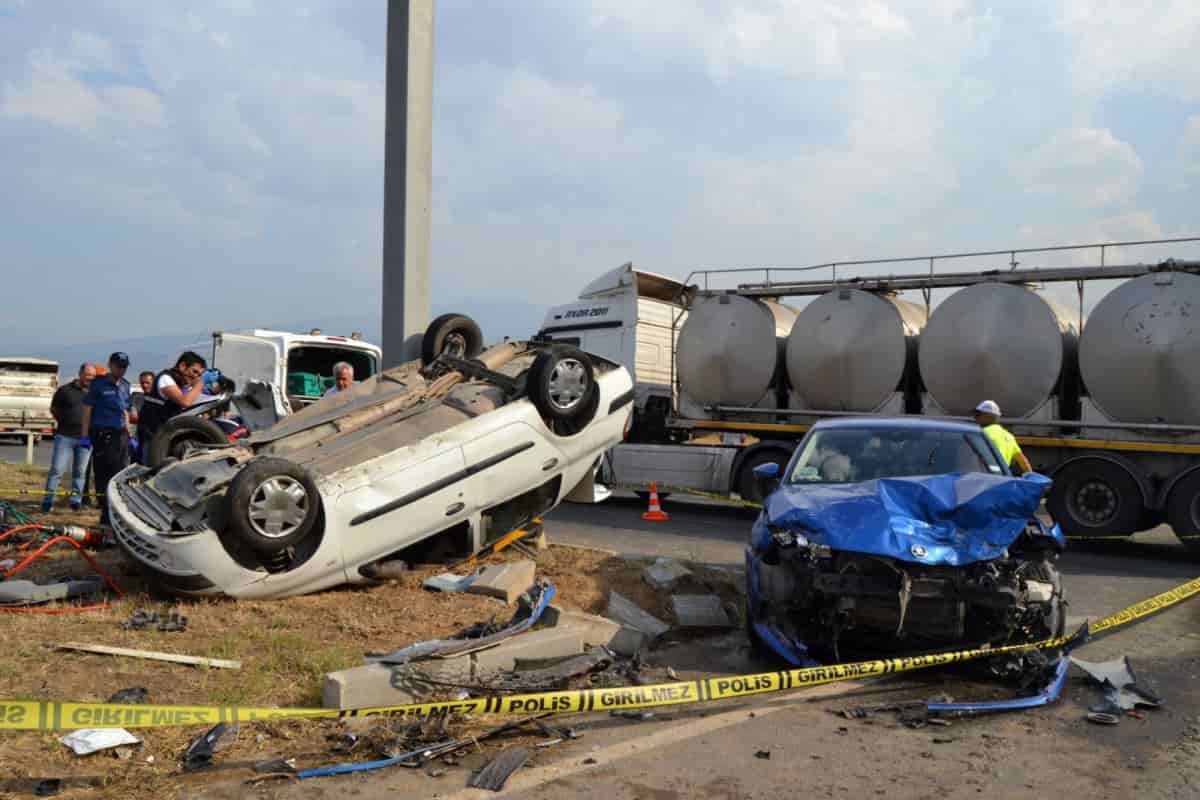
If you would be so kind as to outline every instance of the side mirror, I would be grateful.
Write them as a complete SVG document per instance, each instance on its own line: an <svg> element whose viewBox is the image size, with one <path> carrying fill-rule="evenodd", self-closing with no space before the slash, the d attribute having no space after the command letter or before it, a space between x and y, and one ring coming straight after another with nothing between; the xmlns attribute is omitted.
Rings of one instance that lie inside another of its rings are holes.
<svg viewBox="0 0 1200 800"><path fill-rule="evenodd" d="M768 462L754 467L752 471L755 477L760 495L764 498L771 493L778 487L781 468L778 463Z"/></svg>

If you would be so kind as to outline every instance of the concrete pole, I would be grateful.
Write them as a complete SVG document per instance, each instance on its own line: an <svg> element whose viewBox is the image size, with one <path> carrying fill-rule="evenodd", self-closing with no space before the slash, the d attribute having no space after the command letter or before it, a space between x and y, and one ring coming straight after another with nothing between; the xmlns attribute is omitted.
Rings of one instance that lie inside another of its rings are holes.
<svg viewBox="0 0 1200 800"><path fill-rule="evenodd" d="M434 0L388 0L383 231L382 344L384 365L390 367L420 356L420 340L430 316L430 215L432 140L433 49Z"/></svg>

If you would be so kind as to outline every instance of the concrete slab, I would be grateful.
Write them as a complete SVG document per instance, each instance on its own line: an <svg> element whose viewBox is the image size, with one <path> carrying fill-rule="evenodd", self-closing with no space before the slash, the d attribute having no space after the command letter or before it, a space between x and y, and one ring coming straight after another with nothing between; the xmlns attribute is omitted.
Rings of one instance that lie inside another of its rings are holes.
<svg viewBox="0 0 1200 800"><path fill-rule="evenodd" d="M652 639L658 638L667 632L670 626L653 616L619 593L610 590L609 603L603 615L607 617L645 634Z"/></svg>
<svg viewBox="0 0 1200 800"><path fill-rule="evenodd" d="M576 610L565 609L552 605L546 609L540 621L547 627L571 627L579 630L585 646L603 646L617 654L632 657L644 646L646 635L640 631L622 625L610 619Z"/></svg>
<svg viewBox="0 0 1200 800"><path fill-rule="evenodd" d="M713 595L672 595L672 603L674 612L681 627L709 628L730 628L732 624L719 596Z"/></svg>
<svg viewBox="0 0 1200 800"><path fill-rule="evenodd" d="M325 708L357 708L415 703L435 691L445 688L424 682L421 678L428 678L442 682L472 684L476 675L472 656L458 656L454 658L434 658L396 667L396 676L392 675L392 668L384 664L369 664L328 673L321 689L321 701Z"/></svg>
<svg viewBox="0 0 1200 800"><path fill-rule="evenodd" d="M542 629L518 635L492 648L473 654L476 681L483 681L514 669L517 659L545 659L580 654L585 650L580 629L569 627L555 627Z"/></svg>
<svg viewBox="0 0 1200 800"><path fill-rule="evenodd" d="M479 570L474 580L467 589L468 593L477 594L499 598L510 604L514 603L518 597L533 585L536 572L536 563L530 560L524 560L504 564L486 565Z"/></svg>
<svg viewBox="0 0 1200 800"><path fill-rule="evenodd" d="M644 580L653 587L661 590L669 588L682 578L693 574L688 568L674 559L659 558L652 564L646 567L643 574Z"/></svg>

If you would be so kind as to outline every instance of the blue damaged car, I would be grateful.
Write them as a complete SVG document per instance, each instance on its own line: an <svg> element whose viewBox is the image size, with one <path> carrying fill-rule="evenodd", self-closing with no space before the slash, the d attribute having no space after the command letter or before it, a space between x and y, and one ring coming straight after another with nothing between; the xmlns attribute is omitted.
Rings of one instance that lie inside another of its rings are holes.
<svg viewBox="0 0 1200 800"><path fill-rule="evenodd" d="M767 495L746 549L747 622L749 637L798 667L867 654L925 651L959 645L1004 644L1062 635L1065 623L1063 589L1055 563L1065 544L1060 528L1040 521L1035 514L1051 480L1035 473L1015 478L978 426L950 421L906 418L847 418L821 421L807 433L785 468L769 463L755 469Z"/></svg>

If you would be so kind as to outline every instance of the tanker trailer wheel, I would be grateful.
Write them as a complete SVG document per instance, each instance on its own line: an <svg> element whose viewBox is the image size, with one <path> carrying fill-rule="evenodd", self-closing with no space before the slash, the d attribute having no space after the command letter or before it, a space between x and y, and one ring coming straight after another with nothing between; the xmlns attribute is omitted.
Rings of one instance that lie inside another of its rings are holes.
<svg viewBox="0 0 1200 800"><path fill-rule="evenodd" d="M1053 484L1046 503L1055 520L1061 524L1068 535L1082 537L1109 537L1128 536L1140 530L1147 511L1138 482L1123 466L1100 459L1087 459L1069 464L1054 473Z"/></svg>
<svg viewBox="0 0 1200 800"><path fill-rule="evenodd" d="M305 539L315 529L320 505L319 492L310 474L301 466L282 458L260 457L252 460L234 477L227 492L228 514L228 530L253 551L263 557L276 558Z"/></svg>
<svg viewBox="0 0 1200 800"><path fill-rule="evenodd" d="M146 465L154 469L162 467L168 458L180 459L186 456L191 448L198 446L210 446L229 445L229 440L221 427L211 420L193 416L176 416L166 422L154 436L148 445Z"/></svg>
<svg viewBox="0 0 1200 800"><path fill-rule="evenodd" d="M1194 471L1174 485L1168 499L1166 507L1167 519L1177 537L1194 553L1200 554L1200 471Z"/></svg>
<svg viewBox="0 0 1200 800"><path fill-rule="evenodd" d="M483 350L483 337L480 327L470 318L464 315L452 313L442 315L432 321L427 328L422 339L421 355L423 364L429 365L439 356L443 354L462 359L473 359Z"/></svg>
<svg viewBox="0 0 1200 800"><path fill-rule="evenodd" d="M769 463L778 463L781 479L791 455L783 450L766 449L755 453L743 461L738 470L737 476L734 484L741 499L748 502L761 504L765 498L757 477L753 471L758 466Z"/></svg>

